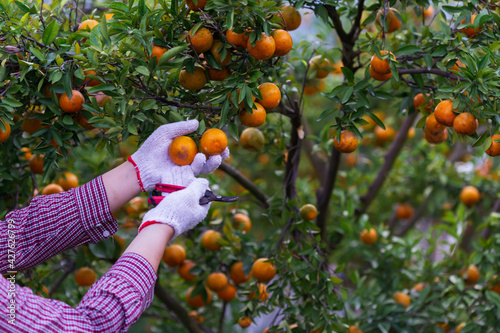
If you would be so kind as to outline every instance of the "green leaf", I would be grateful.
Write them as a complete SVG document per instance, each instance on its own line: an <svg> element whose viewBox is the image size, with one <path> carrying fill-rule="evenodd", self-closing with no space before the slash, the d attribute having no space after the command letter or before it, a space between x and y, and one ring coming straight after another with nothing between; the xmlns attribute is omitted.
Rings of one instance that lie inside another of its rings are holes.
<svg viewBox="0 0 500 333"><path fill-rule="evenodd" d="M116 87L112 85L108 84L101 84L88 89L88 93L95 93L103 91L112 91L116 90Z"/></svg>
<svg viewBox="0 0 500 333"><path fill-rule="evenodd" d="M131 123L129 123L127 127L128 131L132 134L134 135L138 135L138 134L136 126Z"/></svg>
<svg viewBox="0 0 500 333"><path fill-rule="evenodd" d="M42 37L42 41L44 45L48 45L52 43L55 39L57 36L59 31L59 27L57 24L56 20L53 20L45 29Z"/></svg>
<svg viewBox="0 0 500 333"><path fill-rule="evenodd" d="M342 104L344 104L349 100L352 95L354 91L354 86L351 86L347 88L342 98Z"/></svg>
<svg viewBox="0 0 500 333"><path fill-rule="evenodd" d="M172 48L167 51L162 55L158 61L157 65L160 65L166 62L179 54L186 49L189 45L187 43L186 45L178 46Z"/></svg>
<svg viewBox="0 0 500 333"><path fill-rule="evenodd" d="M136 71L143 75L148 76L150 75L150 71L144 66L138 66L136 69Z"/></svg>
<svg viewBox="0 0 500 333"><path fill-rule="evenodd" d="M19 1L15 1L15 2L19 9L25 13L29 13L30 12L30 8L23 3Z"/></svg>
<svg viewBox="0 0 500 333"><path fill-rule="evenodd" d="M369 117L373 119L377 125L381 127L381 128L385 130L386 128L384 124L374 113L368 112Z"/></svg>
<svg viewBox="0 0 500 333"><path fill-rule="evenodd" d="M72 89L71 76L69 71L67 72L66 72L63 78L63 86L64 90L70 100L72 97Z"/></svg>
<svg viewBox="0 0 500 333"><path fill-rule="evenodd" d="M412 45L408 45L401 48L394 52L395 55L405 55L414 54L420 52L422 52L422 49L416 46Z"/></svg>
<svg viewBox="0 0 500 333"><path fill-rule="evenodd" d="M103 17L100 23L100 31L104 41L107 45L111 45L111 41L109 36L107 27L107 23L105 15L103 15Z"/></svg>
<svg viewBox="0 0 500 333"><path fill-rule="evenodd" d="M31 45L30 50L36 58L37 57L40 61L44 61L45 59L45 58L41 52L37 49L32 46Z"/></svg>

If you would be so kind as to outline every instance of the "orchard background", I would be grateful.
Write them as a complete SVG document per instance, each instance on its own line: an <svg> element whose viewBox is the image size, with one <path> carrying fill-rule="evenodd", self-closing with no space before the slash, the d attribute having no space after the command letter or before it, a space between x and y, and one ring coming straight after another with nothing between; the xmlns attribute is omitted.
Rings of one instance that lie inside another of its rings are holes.
<svg viewBox="0 0 500 333"><path fill-rule="evenodd" d="M230 332L245 331L297 332L497 332L500 326L500 262L498 161L493 157L500 154L498 99L499 95L499 4L486 1L308 1L284 2L244 0L131 1L113 2L1 0L0 5L0 148L1 214L27 206L33 196L61 191L84 183L124 161L158 125L196 118L201 122L195 140L208 128L222 128L228 136L231 157L209 178L212 190L223 195L240 195L236 204L214 203L205 222L173 242L185 250L186 259L179 269L162 263L153 303L130 332ZM19 273L17 281L42 295L77 305L91 283L106 272L134 235L147 206L145 193L115 214L120 226L116 235L98 244L91 244L66 252L29 271ZM185 259L179 247L163 258L172 265ZM204 287L211 273L223 273L213 277L222 291L212 292ZM215 230L208 234L214 242L201 241L206 230ZM289 30L294 42L292 51L285 30ZM259 257L271 260L253 265Z"/></svg>

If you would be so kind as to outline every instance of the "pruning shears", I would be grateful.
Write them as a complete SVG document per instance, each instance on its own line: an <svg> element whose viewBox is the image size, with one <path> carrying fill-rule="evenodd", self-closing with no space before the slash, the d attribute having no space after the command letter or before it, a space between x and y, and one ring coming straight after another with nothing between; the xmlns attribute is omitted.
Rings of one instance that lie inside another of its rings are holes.
<svg viewBox="0 0 500 333"><path fill-rule="evenodd" d="M166 196L161 196L161 193L172 193L180 190L185 189L185 187L176 185L157 183L155 186L155 190L151 191L148 199L148 203L154 206L158 205ZM200 198L199 205L204 205L209 203L213 201L228 202L235 202L240 198L237 196L231 197L216 195L211 191L207 190L204 196Z"/></svg>

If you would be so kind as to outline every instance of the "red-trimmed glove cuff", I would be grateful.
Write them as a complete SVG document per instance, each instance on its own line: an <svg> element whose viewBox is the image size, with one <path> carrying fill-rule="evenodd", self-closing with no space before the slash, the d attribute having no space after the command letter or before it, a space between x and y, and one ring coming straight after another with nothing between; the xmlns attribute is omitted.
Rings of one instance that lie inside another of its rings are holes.
<svg viewBox="0 0 500 333"><path fill-rule="evenodd" d="M162 224L162 222L154 221L147 221L143 223L139 226L138 233L139 233L146 227L153 224Z"/></svg>
<svg viewBox="0 0 500 333"><path fill-rule="evenodd" d="M140 172L138 167L134 160L133 161L132 156L129 156L127 160L131 163L132 163L136 172L138 182L142 191L145 192L146 192L145 188L144 187L140 176Z"/></svg>

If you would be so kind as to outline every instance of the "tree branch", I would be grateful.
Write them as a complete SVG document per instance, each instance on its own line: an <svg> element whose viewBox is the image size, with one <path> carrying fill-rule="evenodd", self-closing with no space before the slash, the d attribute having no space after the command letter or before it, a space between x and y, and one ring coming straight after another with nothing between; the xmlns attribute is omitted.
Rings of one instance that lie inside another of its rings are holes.
<svg viewBox="0 0 500 333"><path fill-rule="evenodd" d="M429 194L419 206L411 220L406 223L396 234L397 234L397 236L401 237L405 236L407 232L413 228L416 224L416 223L425 212L432 196L432 194L433 190L431 190Z"/></svg>
<svg viewBox="0 0 500 333"><path fill-rule="evenodd" d="M343 28L342 23L340 19L340 17L335 7L331 5L325 5L325 7L329 16L332 20L334 25L334 27L339 37L342 42L348 42L346 41L352 42L352 38L348 36L348 35Z"/></svg>
<svg viewBox="0 0 500 333"><path fill-rule="evenodd" d="M306 119L302 121L305 140L304 138L303 142L304 146L304 150L315 170L318 175L319 182L324 183L325 176L326 176L325 172L327 161L322 158L316 153L313 152L314 141L306 138L307 136L312 135L312 133L308 123Z"/></svg>
<svg viewBox="0 0 500 333"><path fill-rule="evenodd" d="M383 184L393 165L403 146L408 134L409 130L419 113L416 112L406 118L401 127L396 138L392 144L388 152L385 156L385 161L378 173L376 178L369 188L368 192L361 198L361 208L357 210L356 215L358 218L366 211L376 196Z"/></svg>
<svg viewBox="0 0 500 333"><path fill-rule="evenodd" d="M433 74L442 76L450 79L454 79L463 80L463 79L454 74L436 69L430 68L432 69L398 69L399 76L407 74Z"/></svg>
<svg viewBox="0 0 500 333"><path fill-rule="evenodd" d="M359 34L361 23L362 16L364 8L364 0L359 0L358 3L358 7L356 16L352 27L348 34L347 34L350 39L357 39L357 34Z"/></svg>
<svg viewBox="0 0 500 333"><path fill-rule="evenodd" d="M175 314L180 321L187 329L191 333L202 333L201 329L191 318L188 313L178 301L174 298L160 285L159 280L157 280L154 288L154 292L156 296L160 301L166 305L169 310Z"/></svg>
<svg viewBox="0 0 500 333"><path fill-rule="evenodd" d="M490 238L491 234L491 228L487 227L489 228L485 228L482 234L482 237L486 240ZM495 202L492 209L492 212L499 212L500 210L500 198L495 201Z"/></svg>
<svg viewBox="0 0 500 333"><path fill-rule="evenodd" d="M225 162L222 162L219 168L222 170L234 179L241 185L245 188L258 199L262 203L265 208L269 207L268 201L269 199L254 183L234 168Z"/></svg>
<svg viewBox="0 0 500 333"><path fill-rule="evenodd" d="M332 145L331 157L324 178L323 186L316 193L318 209L319 213L316 222L316 224L320 229L322 241L326 242L327 230L327 219L329 215L328 208L332 192L334 187L341 158L341 153L335 149L336 148Z"/></svg>

